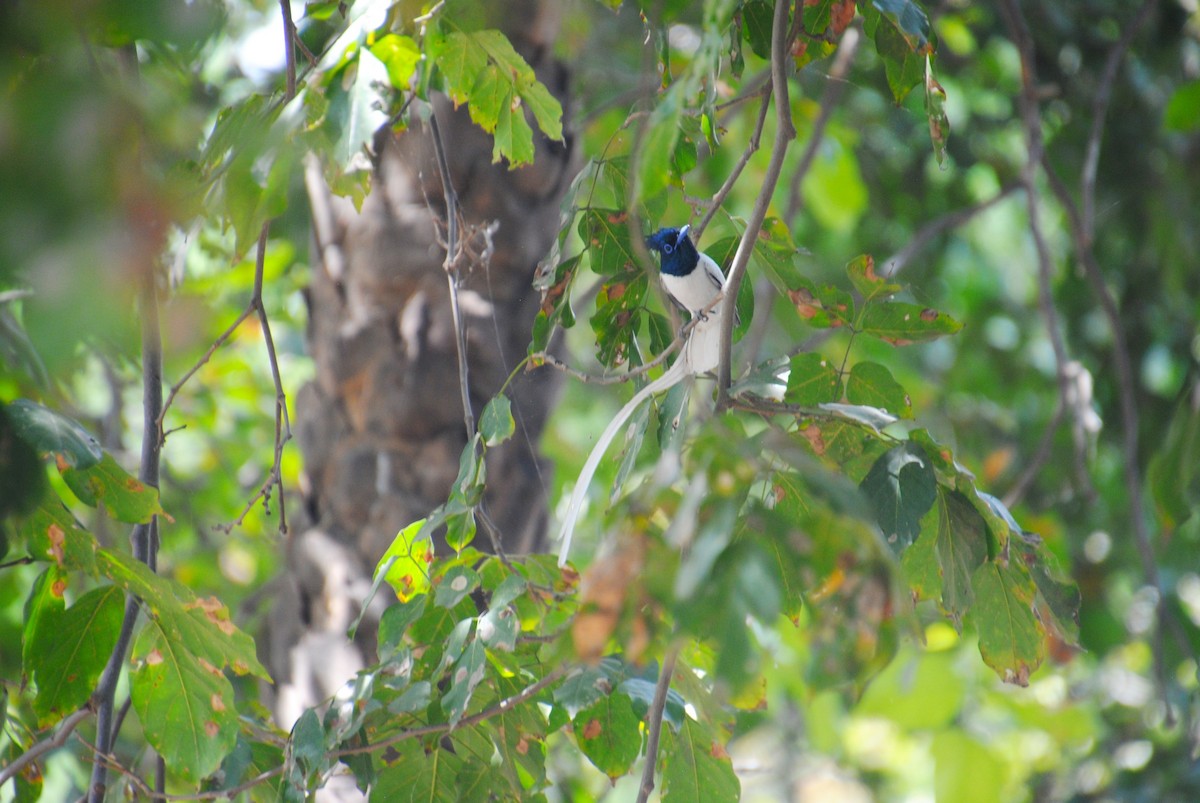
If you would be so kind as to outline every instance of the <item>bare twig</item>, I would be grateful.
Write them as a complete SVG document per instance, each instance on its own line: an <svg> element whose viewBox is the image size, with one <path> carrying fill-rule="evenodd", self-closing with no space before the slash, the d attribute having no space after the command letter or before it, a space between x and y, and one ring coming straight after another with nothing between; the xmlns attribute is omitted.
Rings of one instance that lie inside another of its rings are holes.
<svg viewBox="0 0 1200 803"><path fill-rule="evenodd" d="M771 98L770 84L764 83L760 89L761 101L755 128L746 147L721 187L712 197L708 210L694 230L694 240L698 243L705 229L732 189L753 154L759 149Z"/></svg>
<svg viewBox="0 0 1200 803"><path fill-rule="evenodd" d="M0 769L0 789L26 766L47 752L61 747L80 724L94 713L90 708L85 707L77 710L63 719L54 735L31 746L6 766Z"/></svg>
<svg viewBox="0 0 1200 803"><path fill-rule="evenodd" d="M149 486L158 487L161 447L159 424L163 405L162 386L162 349L158 301L157 272L151 263L143 268L140 300L143 401L143 425L141 463L139 469L139 480ZM140 606L135 595L127 594L118 638L92 697L97 716L97 751L103 755L108 755L118 735L120 719L114 720L114 698L117 684L131 641ZM155 571L158 542L157 516L148 523L135 525L131 534L134 556ZM90 803L102 803L107 787L107 769L102 762L93 767L88 793Z"/></svg>
<svg viewBox="0 0 1200 803"><path fill-rule="evenodd" d="M776 136L760 190L731 265L724 295L730 299L721 312L720 357L717 386L718 392L717 409L721 410L728 406L731 377L731 358L733 325L736 312L736 297L781 171L787 148L795 136L789 100L788 79L789 48L788 41L788 16L791 3L777 2L774 11L771 53L771 81L777 121Z"/></svg>
<svg viewBox="0 0 1200 803"><path fill-rule="evenodd" d="M819 112L800 162L790 180L789 199L784 218L790 225L802 207L801 185L815 158L829 120L846 86L846 78L862 37L857 24L847 28L843 34L828 75L828 81L819 104Z"/></svg>
<svg viewBox="0 0 1200 803"><path fill-rule="evenodd" d="M475 433L475 422L471 403L467 356L466 333L458 298L459 275L456 263L459 256L458 227L459 210L458 199L452 183L442 138L438 124L436 110L431 108L429 116L432 142L434 148L446 206L446 255L443 265L447 277L458 362L459 386L467 438L472 438Z"/></svg>
<svg viewBox="0 0 1200 803"><path fill-rule="evenodd" d="M1020 56L1022 68L1022 89L1020 103L1028 154L1021 171L1021 184L1025 195L1030 231L1037 255L1038 305L1055 358L1056 376L1060 400L1065 405L1073 392L1072 381L1068 368L1070 360L1062 332L1057 309L1054 302L1052 281L1053 261L1045 237L1040 217L1040 207L1036 178L1044 149L1038 100L1036 66L1032 39L1023 15L1016 0L1004 0L1002 12ZM1090 492L1086 463L1086 442L1077 437L1074 452L1077 479L1085 485L1085 491Z"/></svg>
<svg viewBox="0 0 1200 803"><path fill-rule="evenodd" d="M284 32L284 41L286 84L286 97L289 101L295 97L296 91L296 73L295 44L298 40L294 22L292 16L290 0L279 0Z"/></svg>
<svg viewBox="0 0 1200 803"><path fill-rule="evenodd" d="M1116 301L1106 284L1092 248L1090 222L1080 211L1040 147L1029 159L1032 164L1035 154L1054 193L1067 212L1078 257L1109 324L1113 337L1113 349L1123 433L1124 474L1130 509L1131 527L1146 583L1156 590L1158 626L1151 638L1155 679L1165 708L1167 724L1174 724L1175 714L1168 693L1168 669L1163 647L1163 629L1168 628L1184 653L1195 658L1196 652L1170 609L1147 524L1139 460L1138 415L1135 395L1136 383L1127 339ZM1081 190L1088 199L1084 205L1094 210L1095 161L1098 157L1107 102L1118 66L1134 35L1154 7L1154 0L1149 0L1142 7L1134 23L1109 54L1104 77L1093 107L1095 112L1086 160L1093 162L1090 175L1083 175ZM1034 79L1032 41L1016 0L1006 0L1002 7L1022 56L1024 93L1031 93Z"/></svg>
<svg viewBox="0 0 1200 803"><path fill-rule="evenodd" d="M165 441L167 432L164 428L165 415L170 408L178 394L190 379L211 359L213 355L232 335L236 330L255 310L255 306L252 300L239 315L213 342L201 357L184 375L179 381L170 388L165 402L162 407L157 423L157 437L161 446Z"/></svg>
<svg viewBox="0 0 1200 803"><path fill-rule="evenodd" d="M328 755L335 760L354 755L372 752L406 740L444 733L472 726L510 711L516 706L527 701L567 675L568 667L563 665L554 669L545 676L516 694L472 715L464 717L455 725L444 723L427 725L401 731L375 743L332 751ZM171 801L191 801L225 799L233 799L238 795L283 774L285 768L281 765L270 769L239 785L228 789L207 791L189 794L165 794L151 790L148 784L134 772L116 762L110 757L96 751L94 746L88 745L95 753L96 760L105 764L107 768L123 773L144 794L154 800Z"/></svg>
<svg viewBox="0 0 1200 803"><path fill-rule="evenodd" d="M888 277L895 276L935 237L951 229L959 226L1003 200L1023 186L1020 182L1013 182L1003 186L991 197L967 207L945 214L929 222L918 231L901 250L882 261L882 275Z"/></svg>
<svg viewBox="0 0 1200 803"><path fill-rule="evenodd" d="M606 376L600 376L589 374L574 368L558 357L548 352L537 352L532 357L586 384L605 385L621 384L646 374L663 363L673 353L679 350L686 341L690 332L702 318L698 314L683 325L674 340L650 361L622 373ZM718 302L714 301L709 310Z"/></svg>
<svg viewBox="0 0 1200 803"><path fill-rule="evenodd" d="M260 493L264 501L268 499L270 484L276 484L279 489L280 533L287 534L285 498L283 490L281 465L283 448L292 436L286 400L274 342L262 295L265 257L270 221L263 223L258 242L256 259L253 302L256 307L265 344L272 378L276 394L275 403L275 432L273 465L265 487L266 491Z"/></svg>
<svg viewBox="0 0 1200 803"><path fill-rule="evenodd" d="M1093 117L1081 172L1081 216L1083 240L1089 249L1093 242L1095 219L1095 182L1107 111L1118 70L1132 41L1149 18L1157 5L1157 0L1145 0L1132 21L1123 27L1122 35L1109 52L1093 102Z"/></svg>
<svg viewBox="0 0 1200 803"><path fill-rule="evenodd" d="M648 731L645 763L637 799L637 803L646 803L653 789L658 750L665 710L665 706L680 646L676 643L670 646L664 658L651 706L647 713Z"/></svg>

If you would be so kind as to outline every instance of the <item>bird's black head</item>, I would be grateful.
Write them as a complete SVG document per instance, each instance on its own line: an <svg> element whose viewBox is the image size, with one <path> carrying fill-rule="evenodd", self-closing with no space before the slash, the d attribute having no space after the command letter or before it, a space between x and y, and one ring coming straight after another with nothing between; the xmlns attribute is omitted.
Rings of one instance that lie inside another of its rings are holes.
<svg viewBox="0 0 1200 803"><path fill-rule="evenodd" d="M695 269L699 262L699 254L688 235L690 226L686 225L681 228L664 228L647 237L645 241L647 248L661 253L661 271L666 274L677 276L687 276Z"/></svg>

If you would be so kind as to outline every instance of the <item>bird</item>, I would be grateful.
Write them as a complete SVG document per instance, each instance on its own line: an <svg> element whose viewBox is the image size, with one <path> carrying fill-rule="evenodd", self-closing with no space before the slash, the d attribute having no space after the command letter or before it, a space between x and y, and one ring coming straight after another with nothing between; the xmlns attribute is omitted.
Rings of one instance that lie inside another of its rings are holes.
<svg viewBox="0 0 1200 803"><path fill-rule="evenodd" d="M720 326L710 326L705 323L711 319L719 320L724 299L717 300L725 290L727 280L721 269L711 257L697 250L689 235L690 224L677 228L662 228L645 239L646 247L661 254L660 273L664 288L672 301L689 313L693 319L699 318L683 350L683 359L687 360L692 373L702 373L718 366L720 351ZM735 324L740 322L735 310Z"/></svg>
<svg viewBox="0 0 1200 803"><path fill-rule="evenodd" d="M645 238L646 247L661 254L660 271L664 287L672 299L693 316L713 314L719 318L720 302L710 311L706 311L717 295L725 289L726 279L721 269L711 257L698 251L689 236L690 224L677 228L663 228Z"/></svg>
<svg viewBox="0 0 1200 803"><path fill-rule="evenodd" d="M673 301L690 314L694 321L679 357L662 375L638 391L607 425L588 456L577 480L559 532L560 547L559 566L565 566L569 555L575 523L591 480L607 448L619 430L645 400L672 387L687 377L712 370L719 365L722 294L726 286L725 276L715 261L697 250L688 234L690 225L677 228L663 228L645 239L646 247L661 254L660 271L664 288Z"/></svg>

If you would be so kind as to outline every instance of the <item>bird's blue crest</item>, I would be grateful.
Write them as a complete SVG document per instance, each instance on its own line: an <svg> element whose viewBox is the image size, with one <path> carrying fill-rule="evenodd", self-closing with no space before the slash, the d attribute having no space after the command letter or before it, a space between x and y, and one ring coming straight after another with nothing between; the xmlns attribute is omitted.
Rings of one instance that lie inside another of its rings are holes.
<svg viewBox="0 0 1200 803"><path fill-rule="evenodd" d="M699 254L688 235L689 224L679 228L663 228L646 238L646 247L662 253L661 268L662 272L669 275L686 276L694 270L699 260Z"/></svg>

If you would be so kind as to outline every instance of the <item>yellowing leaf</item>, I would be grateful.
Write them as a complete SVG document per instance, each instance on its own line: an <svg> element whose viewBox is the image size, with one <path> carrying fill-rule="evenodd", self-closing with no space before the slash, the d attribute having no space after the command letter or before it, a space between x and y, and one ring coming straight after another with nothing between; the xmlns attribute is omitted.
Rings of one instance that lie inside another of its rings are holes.
<svg viewBox="0 0 1200 803"><path fill-rule="evenodd" d="M417 595L427 593L430 588L429 568L433 558L431 543L427 537L418 536L426 520L420 519L409 525L399 532L376 566L375 576L384 571L384 578L392 587L401 601L407 602Z"/></svg>

